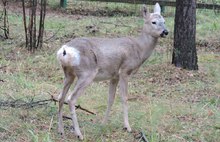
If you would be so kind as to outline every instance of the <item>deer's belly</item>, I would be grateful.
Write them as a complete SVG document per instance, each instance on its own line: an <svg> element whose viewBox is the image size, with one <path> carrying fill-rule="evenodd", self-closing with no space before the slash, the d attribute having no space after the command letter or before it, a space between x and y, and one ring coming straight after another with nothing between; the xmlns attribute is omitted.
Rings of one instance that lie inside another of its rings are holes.
<svg viewBox="0 0 220 142"><path fill-rule="evenodd" d="M109 80L117 77L117 73L106 71L99 70L99 71L96 76L94 80L94 81L98 81Z"/></svg>

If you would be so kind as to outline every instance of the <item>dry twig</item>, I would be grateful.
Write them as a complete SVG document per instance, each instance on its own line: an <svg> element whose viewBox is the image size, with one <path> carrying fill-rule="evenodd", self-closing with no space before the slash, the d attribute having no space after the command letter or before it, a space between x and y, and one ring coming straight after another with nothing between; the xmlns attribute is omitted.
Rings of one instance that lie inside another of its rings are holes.
<svg viewBox="0 0 220 142"><path fill-rule="evenodd" d="M91 114L96 115L94 112L90 111L87 109L83 108L79 105L74 106L77 108L75 109L79 109ZM52 95L51 94L51 98L54 102L58 102L58 99ZM64 104L68 105L68 102L65 101Z"/></svg>
<svg viewBox="0 0 220 142"><path fill-rule="evenodd" d="M54 102L58 102L58 98L57 100L54 96L51 95L51 99L48 99L35 101L34 98L30 98L28 102L23 100L24 99L20 98L15 100L9 101L11 100L5 101L0 101L0 108L3 107L21 108L23 108L27 109L39 106L43 106L47 105L53 101ZM90 111L89 110L84 108L79 105L75 105L76 109L79 109L84 111L90 114L97 115L94 112ZM64 102L65 105L69 104L66 102Z"/></svg>

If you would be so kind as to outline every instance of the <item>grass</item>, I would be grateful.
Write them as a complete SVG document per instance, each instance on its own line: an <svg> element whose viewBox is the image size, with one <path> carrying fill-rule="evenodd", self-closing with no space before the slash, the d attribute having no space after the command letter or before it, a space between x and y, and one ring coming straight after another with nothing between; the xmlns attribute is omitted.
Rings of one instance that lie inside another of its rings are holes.
<svg viewBox="0 0 220 142"><path fill-rule="evenodd" d="M192 71L182 70L170 65L172 46L174 17L171 10L166 12L165 16L167 27L171 30L169 37L165 39L161 39L153 55L143 64L138 73L130 78L129 85L129 117L133 133L127 133L122 130L122 114L120 98L118 93L111 113L110 122L106 125L100 124L104 114L106 107L108 87L108 82L93 83L79 99L78 104L96 113L96 116L90 115L83 111L77 110L78 117L81 129L85 137L85 141L109 142L113 141L120 142L124 141L128 142L139 141L135 138L139 131L143 131L150 142L167 141L165 142L193 141L216 142L220 141L220 110L220 77L219 72L220 68L219 61L220 57L218 48L220 27L216 23L220 23L220 19L212 11L200 10L197 13L197 39L198 47L199 71ZM72 38L82 36L90 36L111 37L137 35L143 22L140 17L132 16L123 16L119 15L111 17L101 17L91 16L71 15L54 11L48 13L45 25L46 32L45 39L49 39L43 46L43 50L38 50L34 53L28 53L24 47L24 39L22 21L21 15L11 10L9 19L11 31L11 40L0 40L0 68L0 80L0 101L14 100L19 99L29 103L33 98L34 100L49 99L51 94L58 95L61 91L63 79L63 74L56 60L56 51L61 45ZM77 139L70 131L71 121L65 120L65 131L66 135L65 140L57 134L57 105L53 103L49 103L48 105L36 107L29 109L19 108L1 107L0 116L0 139L5 142L24 141L44 142L57 141L76 141ZM87 26L97 29L94 33L88 30ZM68 107L66 105L64 114L69 115ZM107 4L113 9L117 4ZM198 43L207 42L208 46ZM216 46L215 51L211 46Z"/></svg>

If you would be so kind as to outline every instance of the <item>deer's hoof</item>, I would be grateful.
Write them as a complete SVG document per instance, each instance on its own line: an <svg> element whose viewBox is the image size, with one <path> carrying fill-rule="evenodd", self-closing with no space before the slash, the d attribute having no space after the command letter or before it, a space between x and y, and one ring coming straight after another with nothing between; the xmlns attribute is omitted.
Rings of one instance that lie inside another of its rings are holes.
<svg viewBox="0 0 220 142"><path fill-rule="evenodd" d="M74 129L74 131L75 137L76 135L79 140L83 140L83 136L80 131L77 131L77 129Z"/></svg>
<svg viewBox="0 0 220 142"><path fill-rule="evenodd" d="M125 127L122 129L128 132L132 132L131 128L129 127Z"/></svg>
<svg viewBox="0 0 220 142"><path fill-rule="evenodd" d="M64 135L64 129L60 126L58 126L58 134L62 136Z"/></svg>

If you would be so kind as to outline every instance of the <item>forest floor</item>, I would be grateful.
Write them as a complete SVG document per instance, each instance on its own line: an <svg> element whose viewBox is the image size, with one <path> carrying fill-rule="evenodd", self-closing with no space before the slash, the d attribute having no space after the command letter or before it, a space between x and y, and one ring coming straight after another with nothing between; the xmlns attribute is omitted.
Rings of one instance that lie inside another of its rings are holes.
<svg viewBox="0 0 220 142"><path fill-rule="evenodd" d="M85 141L92 142L137 142L142 141L137 136L139 132L143 132L146 136L149 142L185 142L189 141L204 142L220 142L220 124L220 31L220 16L209 10L197 10L197 46L199 71L189 71L174 67L171 63L173 38L174 10L170 8L164 13L167 27L170 31L170 35L166 38L160 40L155 50L152 55L142 66L136 74L129 79L129 93L128 97L129 105L129 118L132 129L132 133L128 133L122 130L123 122L120 98L117 91L116 99L112 109L109 123L106 125L101 124L107 105L108 81L91 84L86 90L85 94L79 98L77 104L97 114L93 115L79 109L77 111L78 119ZM140 5L135 6L123 4L113 4L101 3L98 7L96 2L86 3L82 2L80 3L71 3L66 10L59 10L54 3L50 3L51 8L48 11L45 23L45 41L42 49L38 49L33 53L28 52L25 48L25 42L20 3L12 4L9 8L10 39L5 40L0 38L0 139L5 142L34 141L48 142L51 141L77 141L77 139L70 130L71 126L71 121L67 119L64 120L66 138L64 138L57 134L57 111L58 105L51 101L47 101L43 104L31 105L38 101L49 100L52 95L57 95L61 92L63 80L63 73L56 58L56 52L61 45L73 38L84 36L110 37L135 36L140 32L143 22L141 17L138 13ZM124 12L102 15L91 14L92 10L97 12L98 10L111 12L119 9ZM73 12L82 9L91 9L87 11L83 10L85 14ZM70 116L68 106L65 106L65 115Z"/></svg>

